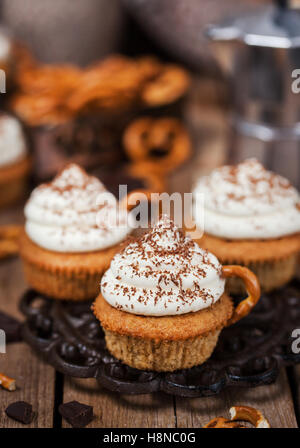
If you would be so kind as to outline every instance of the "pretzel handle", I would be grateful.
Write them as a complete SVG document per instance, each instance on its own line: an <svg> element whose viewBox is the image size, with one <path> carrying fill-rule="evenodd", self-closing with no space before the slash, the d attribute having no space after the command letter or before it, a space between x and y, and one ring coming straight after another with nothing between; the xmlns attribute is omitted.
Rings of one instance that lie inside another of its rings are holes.
<svg viewBox="0 0 300 448"><path fill-rule="evenodd" d="M134 190L127 194L127 196L122 199L121 203L121 207L126 209L128 212L135 208L137 205L136 203L139 201L147 200L147 202L151 203L151 193L153 193L149 190L143 189L139 189L141 190ZM129 202L135 202L134 204Z"/></svg>
<svg viewBox="0 0 300 448"><path fill-rule="evenodd" d="M246 406L234 406L230 408L229 412L231 417L231 421L242 420L250 422L255 428L270 428L270 424L269 422L260 411L252 407Z"/></svg>
<svg viewBox="0 0 300 448"><path fill-rule="evenodd" d="M222 267L222 273L225 278L234 277L238 277L242 279L245 285L248 294L247 298L242 301L238 305L235 309L233 314L230 320L228 321L227 326L229 326L237 322L241 319L249 314L259 300L261 291L260 290L260 286L257 278L255 274L247 268L237 265L228 265Z"/></svg>

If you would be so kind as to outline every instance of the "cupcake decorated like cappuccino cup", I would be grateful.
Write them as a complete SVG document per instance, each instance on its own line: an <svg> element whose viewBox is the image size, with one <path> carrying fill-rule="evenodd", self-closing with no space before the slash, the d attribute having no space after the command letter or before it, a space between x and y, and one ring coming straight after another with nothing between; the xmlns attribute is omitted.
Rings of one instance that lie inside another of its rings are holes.
<svg viewBox="0 0 300 448"><path fill-rule="evenodd" d="M223 328L236 322L248 314L260 298L260 289L256 276L245 267L235 266L222 266L214 255L202 249L189 237L184 235L167 216L163 216L153 229L115 255L101 281L101 291L93 306L94 314L99 320L104 330L107 348L117 359L134 368L158 371L172 371L191 367L204 363L211 355L217 343L220 332ZM243 279L249 296L234 309L232 299L224 292L226 278L236 276Z"/></svg>

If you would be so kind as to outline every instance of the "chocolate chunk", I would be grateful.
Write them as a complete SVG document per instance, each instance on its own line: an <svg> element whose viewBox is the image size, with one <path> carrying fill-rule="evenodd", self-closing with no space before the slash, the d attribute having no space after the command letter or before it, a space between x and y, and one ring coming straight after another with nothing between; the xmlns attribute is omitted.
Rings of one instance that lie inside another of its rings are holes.
<svg viewBox="0 0 300 448"><path fill-rule="evenodd" d="M82 404L76 401L72 401L67 403L59 405L59 412L63 418L75 428L81 428L87 426L93 419L93 407L88 405Z"/></svg>
<svg viewBox="0 0 300 448"><path fill-rule="evenodd" d="M25 424L29 424L33 421L34 415L34 413L32 409L32 405L26 402L22 401L18 401L9 405L5 411L8 417Z"/></svg>
<svg viewBox="0 0 300 448"><path fill-rule="evenodd" d="M6 341L7 343L14 342L18 342L22 340L21 335L21 323L17 320L11 316L1 311L0 312L0 330L4 331L6 335Z"/></svg>

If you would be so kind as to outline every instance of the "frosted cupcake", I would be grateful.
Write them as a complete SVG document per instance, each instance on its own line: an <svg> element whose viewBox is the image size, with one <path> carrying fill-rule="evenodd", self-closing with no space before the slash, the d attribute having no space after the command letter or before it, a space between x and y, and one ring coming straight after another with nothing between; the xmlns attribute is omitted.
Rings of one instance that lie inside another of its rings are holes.
<svg viewBox="0 0 300 448"><path fill-rule="evenodd" d="M190 238L184 235L165 215L151 231L138 240L131 243L114 257L109 268L101 279L101 292L93 306L94 313L101 323L104 330L107 348L114 356L130 366L139 369L146 369L158 371L172 371L198 365L206 361L211 355L217 343L220 332L224 327L236 322L250 312L260 297L260 289L255 276L248 269L237 266L222 266L214 255L202 249ZM235 310L230 297L224 293L225 277L236 276L243 278L250 295Z"/></svg>
<svg viewBox="0 0 300 448"><path fill-rule="evenodd" d="M48 296L58 299L81 300L90 299L96 297L98 290L99 278L108 267L113 256L119 248L119 244L127 237L131 230L130 217L125 209L116 215L116 210L118 203L113 195L106 190L104 186L97 178L90 176L76 164L70 164L48 184L42 184L33 191L25 207L25 215L26 219L25 228L20 240L20 251L24 264L25 275L31 287Z"/></svg>
<svg viewBox="0 0 300 448"><path fill-rule="evenodd" d="M30 160L27 149L26 140L23 130L20 123L15 117L5 114L1 114L0 117L0 207L12 204L25 195L30 167Z"/></svg>
<svg viewBox="0 0 300 448"><path fill-rule="evenodd" d="M201 217L200 212L201 206L199 193L204 193L204 236L197 241L202 247L214 253L222 263L238 263L248 267L258 276L262 290L269 291L288 282L295 274L300 246L300 195L286 179L265 169L256 159L250 159L236 166L224 166L216 169L208 176L201 178L194 189L194 197L195 201L194 216L196 223L201 227ZM241 284L234 280L228 284L231 292L238 293L242 291Z"/></svg>

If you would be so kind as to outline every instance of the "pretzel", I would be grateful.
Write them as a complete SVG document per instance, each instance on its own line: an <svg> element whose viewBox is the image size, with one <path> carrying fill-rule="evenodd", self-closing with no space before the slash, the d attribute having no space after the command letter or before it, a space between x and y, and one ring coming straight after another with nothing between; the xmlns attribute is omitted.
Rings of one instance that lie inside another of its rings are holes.
<svg viewBox="0 0 300 448"><path fill-rule="evenodd" d="M149 57L146 56L136 60L136 62L138 69L145 80L151 80L158 76L159 74L162 70L163 65L154 57Z"/></svg>
<svg viewBox="0 0 300 448"><path fill-rule="evenodd" d="M15 242L14 241L4 240L5 241L0 241L0 259L15 255L18 253L18 244Z"/></svg>
<svg viewBox="0 0 300 448"><path fill-rule="evenodd" d="M35 94L47 94L58 97L61 95L67 96L68 90L72 90L80 87L81 71L74 66L69 65L55 66L48 65L31 68L23 73L22 78L22 88L26 93ZM35 79L31 79L33 75Z"/></svg>
<svg viewBox="0 0 300 448"><path fill-rule="evenodd" d="M9 377L2 373L0 373L0 386L1 386L5 389L9 391L15 391L16 389L16 383L15 379L13 379Z"/></svg>
<svg viewBox="0 0 300 448"><path fill-rule="evenodd" d="M258 301L260 297L260 286L257 278L255 274L248 269L248 268L236 265L228 265L222 267L222 273L225 278L236 276L241 278L244 282L248 295L246 299L239 303L237 307L236 307L230 320L228 321L227 326L229 326L237 322L241 319L249 314Z"/></svg>
<svg viewBox="0 0 300 448"><path fill-rule="evenodd" d="M148 106L158 106L170 103L182 96L189 86L189 77L185 71L177 66L169 64L165 66L161 72L154 80L147 83L141 93L141 100Z"/></svg>
<svg viewBox="0 0 300 448"><path fill-rule="evenodd" d="M241 420L249 422L256 428L270 428L270 425L268 421L259 410L257 410L254 408L246 406L235 406L230 408L229 413L230 413L231 421Z"/></svg>
<svg viewBox="0 0 300 448"><path fill-rule="evenodd" d="M149 168L155 171L168 172L172 170L177 166L181 164L187 159L191 152L191 145L189 136L185 128L180 121L174 118L165 118L155 119L148 117L143 117L132 122L125 131L123 138L124 149L130 159L133 163L148 162ZM160 150L162 155L158 157Z"/></svg>
<svg viewBox="0 0 300 448"><path fill-rule="evenodd" d="M262 414L260 411L254 408L246 406L235 406L230 408L229 412L230 414L230 420L220 417L215 418L205 425L204 428L247 428L236 420L244 421L252 424L255 428L270 428L270 425L268 421Z"/></svg>
<svg viewBox="0 0 300 448"><path fill-rule="evenodd" d="M18 239L22 229L22 226L16 225L3 225L5 226L0 226L0 239Z"/></svg>
<svg viewBox="0 0 300 448"><path fill-rule="evenodd" d="M84 113L96 111L114 112L142 105L154 106L167 103L175 100L185 93L188 83L188 76L184 70L176 66L164 65L154 58L144 57L137 60L115 55L110 57L103 61L83 69L68 64L56 65L47 65L39 64L31 58L24 59L17 72L16 81L18 92L11 102L12 109L28 123L34 125L60 123Z"/></svg>
<svg viewBox="0 0 300 448"><path fill-rule="evenodd" d="M12 108L17 115L21 116L26 123L33 126L42 125L46 125L50 123L58 124L67 121L72 117L71 113L66 110L66 108L59 108L59 100L56 98L52 98L48 96L37 96L19 95L12 100L11 105Z"/></svg>
<svg viewBox="0 0 300 448"><path fill-rule="evenodd" d="M17 254L19 249L18 245L18 241L21 230L21 226L13 225L9 226L0 226L0 259L15 255Z"/></svg>
<svg viewBox="0 0 300 448"><path fill-rule="evenodd" d="M202 428L244 428L246 427L236 422L226 419L222 417L217 417L213 419Z"/></svg>

